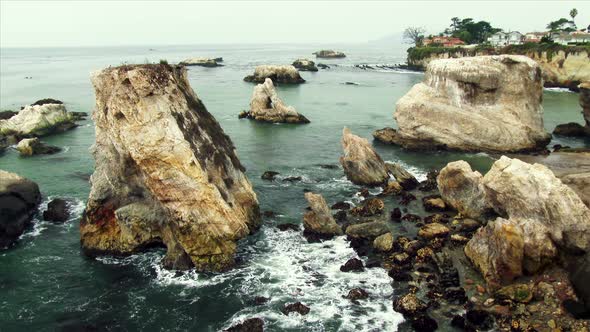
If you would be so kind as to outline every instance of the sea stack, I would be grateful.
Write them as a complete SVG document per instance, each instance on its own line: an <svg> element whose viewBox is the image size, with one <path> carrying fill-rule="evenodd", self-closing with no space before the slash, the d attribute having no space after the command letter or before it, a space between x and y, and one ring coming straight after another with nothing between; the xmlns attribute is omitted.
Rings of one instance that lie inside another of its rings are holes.
<svg viewBox="0 0 590 332"><path fill-rule="evenodd" d="M301 123L305 124L310 122L306 117L298 113L293 106L284 105L284 103L279 97L274 86L273 82L270 78L266 78L264 83L257 85L254 89L250 104L250 111L241 113L238 118L248 118L259 121L274 123Z"/></svg>
<svg viewBox="0 0 590 332"><path fill-rule="evenodd" d="M244 81L249 82L260 83L264 83L267 78L270 78L274 83L279 84L298 84L306 82L300 75L298 71L294 66L290 65L260 65L255 68L253 75L249 75L244 78Z"/></svg>
<svg viewBox="0 0 590 332"><path fill-rule="evenodd" d="M367 140L351 133L349 129L344 127L341 142L344 154L340 158L340 162L348 179L355 184L359 185L376 186L384 184L389 178L387 167L383 160L376 152Z"/></svg>
<svg viewBox="0 0 590 332"><path fill-rule="evenodd" d="M185 269L195 266L197 270L216 271L228 269L233 265L236 241L254 231L259 225L260 219L257 198L237 156L232 142L190 87L185 67L162 64L128 65L101 70L92 74L92 82L95 88L96 106L93 115L96 128L96 143L93 148L95 171L91 178L92 187L84 216L80 224L81 245L88 255L112 254L125 255L156 245L164 245L168 250L163 264L168 268Z"/></svg>
<svg viewBox="0 0 590 332"><path fill-rule="evenodd" d="M542 94L543 83L540 68L536 62L526 56L500 55L436 60L429 63L423 82L413 86L411 90L398 101L394 115L399 129L386 128L375 132L373 137L384 142L399 145L409 149L444 149L465 151L510 152L543 150L552 137L544 131L543 122Z"/></svg>

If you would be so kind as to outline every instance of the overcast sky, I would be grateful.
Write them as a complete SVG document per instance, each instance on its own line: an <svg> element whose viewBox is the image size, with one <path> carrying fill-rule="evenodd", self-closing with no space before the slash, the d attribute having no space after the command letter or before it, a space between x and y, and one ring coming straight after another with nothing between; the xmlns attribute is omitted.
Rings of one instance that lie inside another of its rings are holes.
<svg viewBox="0 0 590 332"><path fill-rule="evenodd" d="M109 1L47 1L0 0L0 47L31 47L194 44L231 43L347 43L364 42L381 38L388 35L401 33L406 26L425 26L430 34L439 32L449 25L451 17L472 17L477 20L485 20L505 30L532 31L542 30L549 21L568 16L570 9L577 8L579 13L576 20L579 26L587 27L590 22L590 1L422 1L357 1L283 1L279 0L261 1Z"/></svg>

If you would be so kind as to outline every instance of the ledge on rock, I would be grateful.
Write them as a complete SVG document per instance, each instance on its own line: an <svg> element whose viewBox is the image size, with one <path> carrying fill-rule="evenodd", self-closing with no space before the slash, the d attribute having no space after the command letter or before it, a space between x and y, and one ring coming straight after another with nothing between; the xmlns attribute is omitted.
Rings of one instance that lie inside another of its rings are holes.
<svg viewBox="0 0 590 332"><path fill-rule="evenodd" d="M256 67L253 75L246 76L243 80L247 82L264 83L267 78L270 78L274 83L281 84L295 84L304 83L305 81L300 75L296 68L291 65L261 65Z"/></svg>
<svg viewBox="0 0 590 332"><path fill-rule="evenodd" d="M341 142L344 151L344 155L340 157L340 162L348 179L355 184L360 185L377 186L386 183L389 177L386 165L367 140L358 136L352 134L350 130L344 127Z"/></svg>
<svg viewBox="0 0 590 332"><path fill-rule="evenodd" d="M306 117L298 113L294 107L285 105L283 101L279 97L274 86L273 81L268 77L263 84L258 84L254 89L250 104L250 111L240 113L238 117L241 118L248 118L259 121L274 123L291 123L306 124L310 122Z"/></svg>
<svg viewBox="0 0 590 332"><path fill-rule="evenodd" d="M80 225L81 244L86 254L130 254L154 245L166 245L167 253L163 263L168 268L186 269L194 266L199 270L224 270L233 266L236 241L257 229L260 219L257 199L238 159L232 142L190 87L184 66L155 65L129 65L101 70L91 75L96 97L96 106L93 116L96 128L96 142L93 148L95 171L91 179L92 186L85 213Z"/></svg>

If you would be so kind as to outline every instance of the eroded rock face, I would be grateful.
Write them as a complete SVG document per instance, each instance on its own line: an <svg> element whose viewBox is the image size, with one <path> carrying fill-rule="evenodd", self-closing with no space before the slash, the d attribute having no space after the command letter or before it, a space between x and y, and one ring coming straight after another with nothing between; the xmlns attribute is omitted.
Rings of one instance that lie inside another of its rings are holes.
<svg viewBox="0 0 590 332"><path fill-rule="evenodd" d="M468 163L464 161L456 161L448 164L441 170L437 179L437 184L442 197L447 202L457 210L463 216L476 219L480 218L487 208L483 186L481 182L483 178L479 172L473 171Z"/></svg>
<svg viewBox="0 0 590 332"><path fill-rule="evenodd" d="M311 207L311 211L306 212L304 216L304 227L307 232L313 233L330 237L343 234L342 230L338 224L337 225L331 213L331 211L323 197L319 194L315 194L311 192L305 193L305 197Z"/></svg>
<svg viewBox="0 0 590 332"><path fill-rule="evenodd" d="M267 78L270 78L274 83L281 84L295 84L304 83L305 81L299 74L299 73L295 67L291 65L261 65L256 67L253 75L246 76L243 81L259 83L264 83Z"/></svg>
<svg viewBox="0 0 590 332"><path fill-rule="evenodd" d="M294 67L301 71L307 71L316 72L319 70L318 69L313 61L306 59L296 59L292 64Z"/></svg>
<svg viewBox="0 0 590 332"><path fill-rule="evenodd" d="M310 121L304 116L298 113L293 106L287 106L279 97L274 86L273 82L270 78L266 78L263 84L258 84L254 89L250 104L250 111L244 115L240 114L240 118L247 117L259 121L275 123L309 123Z"/></svg>
<svg viewBox="0 0 590 332"><path fill-rule="evenodd" d="M348 179L355 184L360 185L377 186L385 183L388 178L387 168L384 162L366 139L353 135L349 129L344 127L341 142L344 151L344 155L340 157L340 162Z"/></svg>
<svg viewBox="0 0 590 332"><path fill-rule="evenodd" d="M343 53L343 52L331 50L322 50L312 53L318 58L343 58L347 56Z"/></svg>
<svg viewBox="0 0 590 332"><path fill-rule="evenodd" d="M76 127L74 115L68 112L62 103L41 103L37 102L36 105L27 105L17 114L5 120L0 120L0 135L13 136L21 138L45 136L51 134L65 131Z"/></svg>
<svg viewBox="0 0 590 332"><path fill-rule="evenodd" d="M398 130L387 128L374 134L375 138L411 149L447 149L467 151L488 151L497 152L541 150L550 142L550 135L546 133L543 126L542 85L541 71L534 61L524 56L501 55L439 60L430 62L423 82L416 85L403 97L397 103L394 117L398 125Z"/></svg>
<svg viewBox="0 0 590 332"><path fill-rule="evenodd" d="M36 211L41 199L41 195L37 184L16 174L0 170L0 249L4 248L15 242L29 224Z"/></svg>
<svg viewBox="0 0 590 332"><path fill-rule="evenodd" d="M84 217L80 223L81 243L86 254L130 254L148 246L162 244L168 248L164 263L168 268L187 268L194 266L199 270L223 270L232 266L236 246L235 241L247 235L258 227L260 219L257 199L238 159L232 142L195 94L188 82L185 68L162 65L135 65L104 69L91 75L96 97L96 108L93 114L96 130L96 143L93 149L95 160L95 171L91 178L92 186Z"/></svg>

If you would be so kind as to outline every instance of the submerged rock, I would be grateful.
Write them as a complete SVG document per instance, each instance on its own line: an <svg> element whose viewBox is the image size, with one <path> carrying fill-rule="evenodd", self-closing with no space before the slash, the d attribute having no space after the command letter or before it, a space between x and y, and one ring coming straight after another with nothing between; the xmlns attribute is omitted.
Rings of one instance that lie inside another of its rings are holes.
<svg viewBox="0 0 590 332"><path fill-rule="evenodd" d="M322 50L312 53L318 58L343 58L347 56L343 53L343 52L331 50Z"/></svg>
<svg viewBox="0 0 590 332"><path fill-rule="evenodd" d="M310 192L305 193L305 197L311 207L311 211L306 212L303 218L305 231L323 236L330 237L343 234L342 230L339 225L335 222L330 209L321 195Z"/></svg>
<svg viewBox="0 0 590 332"><path fill-rule="evenodd" d="M243 80L247 82L264 83L267 78L270 78L274 83L281 84L295 84L304 83L305 81L300 75L296 68L290 65L261 65L256 67L253 75L246 76Z"/></svg>
<svg viewBox="0 0 590 332"><path fill-rule="evenodd" d="M285 305L282 310L282 312L286 315L287 315L292 312L295 312L300 314L301 315L306 315L310 312L310 308L300 302L296 302L296 303L285 304Z"/></svg>
<svg viewBox="0 0 590 332"><path fill-rule="evenodd" d="M68 220L70 213L68 205L66 201L60 198L56 198L49 202L47 206L47 210L43 212L43 219L47 221L58 222L64 222Z"/></svg>
<svg viewBox="0 0 590 332"><path fill-rule="evenodd" d="M260 218L257 198L237 156L232 142L190 87L185 68L161 65L129 65L105 69L92 74L96 97L96 107L93 116L96 128L96 143L93 149L95 160L95 171L91 178L92 186L85 213L80 225L82 248L87 255L114 254L130 254L152 245L163 244L168 248L164 263L167 268L188 268L194 265L199 270L223 270L233 266L236 241L252 232L259 226Z"/></svg>
<svg viewBox="0 0 590 332"><path fill-rule="evenodd" d="M541 150L549 143L551 136L545 132L543 125L542 92L543 83L539 66L527 56L501 55L437 60L430 62L423 82L416 85L403 97L397 103L394 116L399 127L398 131L388 128L374 133L375 139L413 149L447 149L467 151L486 151L497 152Z"/></svg>
<svg viewBox="0 0 590 332"><path fill-rule="evenodd" d="M222 66L224 65L219 64L216 58L190 58L180 62L179 64L185 66L194 66L211 67L215 67Z"/></svg>
<svg viewBox="0 0 590 332"><path fill-rule="evenodd" d="M35 213L40 202L41 196L38 185L31 181L16 174L0 170L0 248L4 248L10 245L18 239L30 222Z"/></svg>
<svg viewBox="0 0 590 332"><path fill-rule="evenodd" d="M21 156L29 156L43 154L53 154L61 151L61 148L53 146L48 145L42 142L38 138L34 138L22 139L18 144L16 148L19 152Z"/></svg>
<svg viewBox="0 0 590 332"><path fill-rule="evenodd" d="M270 181L274 180L276 176L280 174L279 172L271 171L266 171L262 174L261 179L265 180L269 180Z"/></svg>
<svg viewBox="0 0 590 332"><path fill-rule="evenodd" d="M242 322L232 326L224 331L229 332L263 332L264 330L264 321L260 318L249 318L251 319L247 319Z"/></svg>
<svg viewBox="0 0 590 332"><path fill-rule="evenodd" d="M349 291L349 293L344 297L354 302L359 300L366 299L369 297L369 293L365 290L361 288L354 288Z"/></svg>
<svg viewBox="0 0 590 332"><path fill-rule="evenodd" d="M283 101L279 97L273 84L273 81L267 77L263 84L258 84L254 89L250 104L250 110L245 116L241 114L239 118L247 117L259 121L275 123L309 123L310 121L304 116L298 113L294 107L285 105Z"/></svg>
<svg viewBox="0 0 590 332"><path fill-rule="evenodd" d="M364 271L364 267L363 263L360 259L356 258L350 258L345 264L340 267L340 271L345 272L360 272Z"/></svg>
<svg viewBox="0 0 590 332"><path fill-rule="evenodd" d="M13 136L20 138L40 137L65 131L76 127L75 118L71 113L67 111L65 107L61 102L56 103L52 99L53 103L44 103L40 100L32 105L27 105L17 114L5 120L0 120L0 135Z"/></svg>
<svg viewBox="0 0 590 332"><path fill-rule="evenodd" d="M349 129L344 127L341 142L344 151L344 155L340 157L340 162L348 179L355 184L360 185L376 186L385 183L389 177L385 163L372 147L366 139L353 135Z"/></svg>
<svg viewBox="0 0 590 332"><path fill-rule="evenodd" d="M294 67L301 71L307 71L316 72L319 70L318 69L313 61L306 59L296 59L292 64Z"/></svg>

